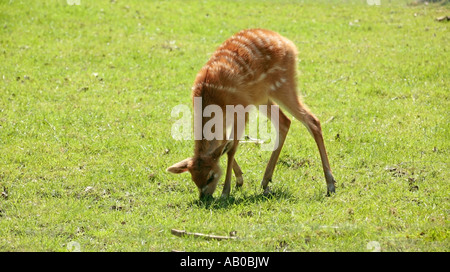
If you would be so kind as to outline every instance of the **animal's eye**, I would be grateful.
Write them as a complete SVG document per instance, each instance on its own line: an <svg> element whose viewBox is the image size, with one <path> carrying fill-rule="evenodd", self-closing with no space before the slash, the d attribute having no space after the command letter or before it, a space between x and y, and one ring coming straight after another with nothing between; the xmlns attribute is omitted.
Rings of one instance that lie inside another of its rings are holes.
<svg viewBox="0 0 450 272"><path fill-rule="evenodd" d="M207 184L211 183L214 179L214 175L215 176L213 172L210 172L210 174L207 180Z"/></svg>

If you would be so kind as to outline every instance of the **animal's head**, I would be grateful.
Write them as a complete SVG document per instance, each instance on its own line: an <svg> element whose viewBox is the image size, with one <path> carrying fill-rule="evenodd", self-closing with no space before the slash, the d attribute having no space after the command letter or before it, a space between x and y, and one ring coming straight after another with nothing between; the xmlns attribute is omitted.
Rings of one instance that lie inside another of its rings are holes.
<svg viewBox="0 0 450 272"><path fill-rule="evenodd" d="M214 192L219 181L222 171L219 164L219 160L221 156L229 151L232 146L232 141L229 141L222 144L206 154L197 154L193 157L185 159L173 165L166 169L169 172L177 174L183 173L189 171L193 180L200 192L200 198L211 196Z"/></svg>

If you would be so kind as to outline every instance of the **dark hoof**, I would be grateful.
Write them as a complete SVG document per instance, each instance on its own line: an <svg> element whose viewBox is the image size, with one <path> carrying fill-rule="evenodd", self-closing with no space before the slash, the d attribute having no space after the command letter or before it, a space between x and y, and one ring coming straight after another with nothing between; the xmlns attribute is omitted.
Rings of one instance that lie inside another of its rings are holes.
<svg viewBox="0 0 450 272"><path fill-rule="evenodd" d="M221 199L225 200L229 198L230 194L228 193L222 193L220 199Z"/></svg>
<svg viewBox="0 0 450 272"><path fill-rule="evenodd" d="M335 191L335 187L334 183L332 184L327 184L327 196L331 196L331 194L335 194L336 193Z"/></svg>
<svg viewBox="0 0 450 272"><path fill-rule="evenodd" d="M205 205L209 205L215 201L213 200L215 200L213 196L209 195L210 196L200 196L200 199L199 197L198 203L201 203Z"/></svg>
<svg viewBox="0 0 450 272"><path fill-rule="evenodd" d="M236 178L236 186L234 187L238 188L241 188L243 186L243 182L244 182L242 177L238 178Z"/></svg>
<svg viewBox="0 0 450 272"><path fill-rule="evenodd" d="M264 196L268 196L272 194L272 190L271 192L270 187L266 187L264 190L263 194Z"/></svg>

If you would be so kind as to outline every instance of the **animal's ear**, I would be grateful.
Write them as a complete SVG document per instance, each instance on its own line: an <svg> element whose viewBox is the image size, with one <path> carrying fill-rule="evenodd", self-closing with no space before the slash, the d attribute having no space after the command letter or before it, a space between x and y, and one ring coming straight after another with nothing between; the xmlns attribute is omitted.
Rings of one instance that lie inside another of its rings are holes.
<svg viewBox="0 0 450 272"><path fill-rule="evenodd" d="M234 143L234 141L232 140L230 140L226 142L217 147L212 153L211 156L214 158L218 158L229 151L232 147Z"/></svg>
<svg viewBox="0 0 450 272"><path fill-rule="evenodd" d="M188 168L191 166L192 162L192 158L187 158L167 168L166 171L177 174L182 173L188 171Z"/></svg>

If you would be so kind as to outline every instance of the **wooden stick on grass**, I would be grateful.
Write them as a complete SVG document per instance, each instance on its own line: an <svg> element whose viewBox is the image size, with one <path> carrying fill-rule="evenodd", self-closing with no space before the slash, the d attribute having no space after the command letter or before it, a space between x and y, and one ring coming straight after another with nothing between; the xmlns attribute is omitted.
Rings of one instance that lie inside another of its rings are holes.
<svg viewBox="0 0 450 272"><path fill-rule="evenodd" d="M192 233L181 230L171 229L171 233L174 235L181 237L185 236L189 236L198 237L206 239L217 240L235 239L238 237L227 236L223 236L211 235L199 233Z"/></svg>

